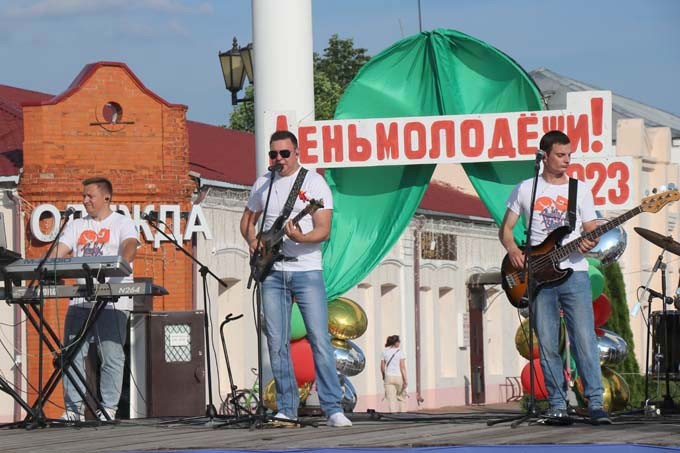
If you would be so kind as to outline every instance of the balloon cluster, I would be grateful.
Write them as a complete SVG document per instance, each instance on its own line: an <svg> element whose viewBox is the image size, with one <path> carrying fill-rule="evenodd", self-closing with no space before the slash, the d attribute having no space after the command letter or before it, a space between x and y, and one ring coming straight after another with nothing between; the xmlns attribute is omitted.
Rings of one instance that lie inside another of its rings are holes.
<svg viewBox="0 0 680 453"><path fill-rule="evenodd" d="M365 367L365 356L362 350L352 341L365 333L368 323L365 311L355 302L347 298L341 297L328 302L328 329L331 336L331 344L333 348L337 373L341 388L343 393L341 403L345 412L352 412L357 402L356 391L347 377L358 375ZM315 378L315 371L311 345L306 337L307 332L301 312L297 304L293 302L290 333L291 341L290 348L295 377L298 385L301 403L305 403L311 392ZM264 406L276 411L276 391L273 379L267 385L263 393Z"/></svg>
<svg viewBox="0 0 680 453"><path fill-rule="evenodd" d="M622 255L626 244L626 235L624 229L616 228L603 235L597 246L586 255L589 265L588 272L591 285L594 320L594 325L602 370L602 383L605 390L603 398L603 406L608 412L623 410L631 397L628 385L621 375L607 367L621 363L626 358L628 351L627 343L620 335L602 328L607 322L612 312L611 302L603 292L604 286L604 277L600 269L604 265L612 263ZM534 335L533 353L534 377L533 387L535 399L545 399L547 396L542 369L540 363L536 335ZM565 377L574 383L573 389L580 404L585 406L588 402L583 396L583 386L575 362L571 360L565 370ZM518 328L515 337L515 344L518 351L523 357L530 359L529 350L529 320L525 319ZM529 394L531 389L530 364L526 363L521 373L521 382L525 394ZM564 355L564 323L562 322L560 334L560 350Z"/></svg>

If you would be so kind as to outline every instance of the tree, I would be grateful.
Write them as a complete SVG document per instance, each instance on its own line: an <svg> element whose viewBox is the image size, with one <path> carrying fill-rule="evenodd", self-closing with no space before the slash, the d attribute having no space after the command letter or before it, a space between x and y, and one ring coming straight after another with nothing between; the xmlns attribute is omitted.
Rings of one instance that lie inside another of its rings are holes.
<svg viewBox="0 0 680 453"><path fill-rule="evenodd" d="M254 105L252 101L248 101L238 104L234 109L230 117L230 124L229 126L231 129L250 132L254 132ZM254 93L254 89L252 85L246 88L245 92L248 99L253 99Z"/></svg>
<svg viewBox="0 0 680 453"><path fill-rule="evenodd" d="M370 58L366 53L366 48L355 48L353 39L340 39L337 34L333 34L329 40L328 47L324 50L323 55L314 54L314 84L315 114L316 120L323 120L332 119L338 103L344 91L360 69ZM236 130L254 132L254 114L252 102L244 102L235 107L231 115L229 127ZM253 87L247 87L246 96L251 96L254 91Z"/></svg>
<svg viewBox="0 0 680 453"><path fill-rule="evenodd" d="M362 48L354 48L354 43L352 39L341 40L336 33L329 38L329 45L324 51L323 57L314 53L314 61L315 73L321 72L327 76L329 81L338 85L342 91L346 88L353 79L364 64L369 61L370 57L366 55L366 49Z"/></svg>
<svg viewBox="0 0 680 453"><path fill-rule="evenodd" d="M634 353L634 344L632 332L630 326L630 320L628 306L626 300L626 293L625 284L618 262L604 267L603 272L605 279L605 286L604 293L609 300L612 308L611 315L604 328L621 336L626 342L628 346L628 355L622 363L610 367L624 378L629 385L630 393L630 404L635 408L644 400L644 377L640 373L640 368Z"/></svg>

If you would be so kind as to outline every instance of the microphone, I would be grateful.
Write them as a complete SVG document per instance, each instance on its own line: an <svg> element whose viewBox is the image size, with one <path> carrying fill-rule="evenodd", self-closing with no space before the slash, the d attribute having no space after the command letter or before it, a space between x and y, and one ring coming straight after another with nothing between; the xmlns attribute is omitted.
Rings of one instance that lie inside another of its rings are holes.
<svg viewBox="0 0 680 453"><path fill-rule="evenodd" d="M65 218L67 218L75 214L76 210L74 207L70 207L63 211L60 211L61 216Z"/></svg>
<svg viewBox="0 0 680 453"><path fill-rule="evenodd" d="M278 163L268 167L268 170L271 172L277 172L281 170L282 168L282 164Z"/></svg>
<svg viewBox="0 0 680 453"><path fill-rule="evenodd" d="M143 220L151 221L158 220L158 213L155 211L151 211L148 213L144 213L146 212L141 213L140 216Z"/></svg>
<svg viewBox="0 0 680 453"><path fill-rule="evenodd" d="M660 299L666 303L667 304L673 304L675 298L666 296L665 298L662 293L660 293L650 288L646 288L647 292L651 295L651 297ZM644 288L646 287L642 286L638 288ZM677 289L676 291L676 295L678 293Z"/></svg>
<svg viewBox="0 0 680 453"><path fill-rule="evenodd" d="M546 155L546 153L544 150L540 149L538 149L536 153L536 160L537 162L542 160Z"/></svg>

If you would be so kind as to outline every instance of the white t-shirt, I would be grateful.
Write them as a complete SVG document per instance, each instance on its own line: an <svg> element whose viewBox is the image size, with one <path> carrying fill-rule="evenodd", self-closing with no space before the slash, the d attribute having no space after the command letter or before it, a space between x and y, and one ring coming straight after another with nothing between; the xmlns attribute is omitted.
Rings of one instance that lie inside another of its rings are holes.
<svg viewBox="0 0 680 453"><path fill-rule="evenodd" d="M401 360L406 358L404 353L398 348L387 347L383 351L381 355L381 359L385 362L386 367L385 376L401 376L400 363Z"/></svg>
<svg viewBox="0 0 680 453"><path fill-rule="evenodd" d="M273 265L273 270L300 271L322 270L321 243L297 243L284 234L282 252L285 257L297 258L297 261L278 261ZM301 188L296 200L292 211L288 219L291 220L307 206L309 202L304 200L314 199L318 201L323 201L324 210L333 210L332 194L323 177L314 171L308 171ZM268 231L282 212L298 174L299 170L288 176L282 176L277 173L274 180L263 231ZM253 212L263 212L271 179L271 173L269 172L258 178L252 188L247 205L248 209ZM312 217L308 213L298 222L303 233L307 233L313 229Z"/></svg>
<svg viewBox="0 0 680 453"><path fill-rule="evenodd" d="M59 241L70 248L74 257L101 256L120 256L122 252L121 245L127 239L131 238L138 239L138 232L135 222L130 218L113 211L108 217L101 221L97 221L89 216L69 222L64 229ZM117 302L105 304L107 309L132 310L133 306L133 301L131 297L120 297ZM132 283L134 280L132 275L124 277L111 277L105 279L107 283ZM88 303L82 298L74 298L69 304L87 307L91 307L92 303ZM86 279L78 279L78 283L84 284ZM131 267L133 263L129 263Z"/></svg>
<svg viewBox="0 0 680 453"><path fill-rule="evenodd" d="M558 185L547 183L543 177L538 178L532 225L531 245L537 245L543 242L549 234L557 228L567 224L568 198L569 183ZM562 245L576 239L582 234L582 223L597 219L591 189L583 182L579 180L577 189L576 218L575 229L562 240ZM508 199L507 207L516 214L524 216L525 225L529 218L529 208L533 179L527 179L516 186ZM571 268L576 271L588 271L588 263L580 252L574 252L560 264L562 268Z"/></svg>

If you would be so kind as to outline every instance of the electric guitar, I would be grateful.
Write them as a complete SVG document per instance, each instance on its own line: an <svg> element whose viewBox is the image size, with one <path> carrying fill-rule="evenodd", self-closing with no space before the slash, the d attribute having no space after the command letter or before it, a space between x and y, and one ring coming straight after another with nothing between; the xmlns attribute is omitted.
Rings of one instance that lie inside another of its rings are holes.
<svg viewBox="0 0 680 453"><path fill-rule="evenodd" d="M574 270L569 268L563 270L559 266L570 254L579 250L579 245L583 239L593 240L642 212L649 212L656 213L667 204L680 199L680 192L676 189L673 189L644 198L639 206L625 213L570 242L561 246L561 241L570 231L569 226L563 226L554 230L541 244L531 247L529 254L535 287L535 295L543 287L556 285L569 277ZM527 291L528 287L526 269L516 269L511 263L507 253L501 265L502 286L511 304L519 309L528 307Z"/></svg>
<svg viewBox="0 0 680 453"><path fill-rule="evenodd" d="M262 282L266 278L275 262L284 258L281 252L285 230L286 218L279 216L270 229L258 235L260 247L252 256L250 261L251 269L251 277L258 282ZM310 199L308 205L297 215L292 220L293 224L297 224L305 215L311 215L319 209L324 207L323 200Z"/></svg>

